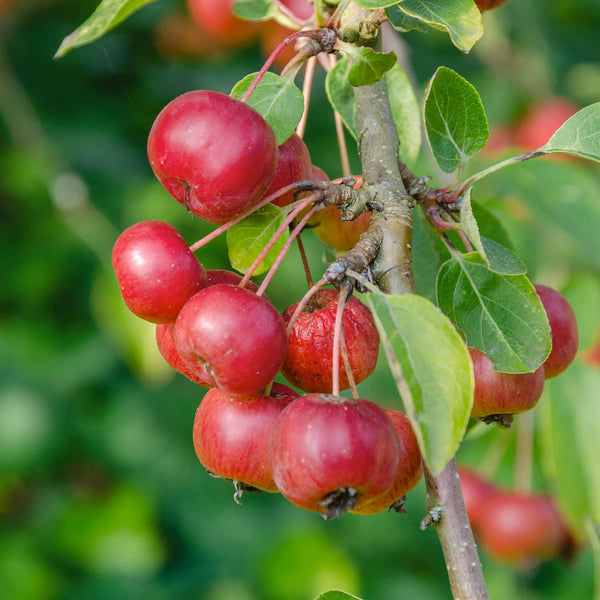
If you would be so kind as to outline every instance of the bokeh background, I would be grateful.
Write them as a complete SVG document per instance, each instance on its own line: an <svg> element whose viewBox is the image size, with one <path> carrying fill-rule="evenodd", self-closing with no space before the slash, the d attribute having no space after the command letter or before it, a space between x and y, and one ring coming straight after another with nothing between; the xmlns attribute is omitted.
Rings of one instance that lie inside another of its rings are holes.
<svg viewBox="0 0 600 600"><path fill-rule="evenodd" d="M95 599L309 600L325 589L340 588L372 600L395 598L446 599L450 594L436 532L418 530L425 506L423 483L408 496L408 515L346 516L332 523L297 509L278 495L245 495L241 507L233 502L230 483L209 478L195 457L190 436L194 413L205 391L169 369L155 349L153 327L131 317L122 303L110 263L111 247L120 231L141 219L162 219L174 224L191 244L211 228L188 215L155 181L145 155L146 137L155 116L176 94L205 87L225 92L263 62L258 42L237 50L215 49L188 22L183 1L163 0L150 5L101 40L55 61L51 58L62 40L92 13L97 0L0 0L0 597L8 600ZM438 65L451 66L476 85L482 96L492 129L515 126L538 102L561 96L580 106L600 100L600 6L596 0L515 0L486 18L487 36L470 55L461 55L440 32L406 34L403 52L419 94ZM597 239L600 175L597 166L557 160L543 164L534 183L525 164L490 180L479 197L505 221L533 280L563 287L579 276L594 289L598 268ZM570 562L555 560L525 569L499 563L481 552L492 598L584 600L593 596L593 557L585 544ZM486 467L503 486L513 484L514 433L478 430L462 448L459 461ZM318 73L305 137L314 160L333 177L341 175L332 117ZM281 310L302 296L306 289L297 252L293 249L267 293ZM401 407L383 358L374 376L361 386L362 395L390 407ZM545 207L566 186L581 190L570 197L585 219L573 220ZM320 275L332 253L309 233L305 238L314 272ZM217 240L200 251L206 268L226 268L225 240ZM591 317L582 344L592 346L599 326ZM537 466L533 477L537 490L548 486ZM422 172L437 175L423 152ZM481 165L494 159L490 152L482 154ZM588 297L575 309L589 311ZM353 168L358 169L355 149L351 146Z"/></svg>

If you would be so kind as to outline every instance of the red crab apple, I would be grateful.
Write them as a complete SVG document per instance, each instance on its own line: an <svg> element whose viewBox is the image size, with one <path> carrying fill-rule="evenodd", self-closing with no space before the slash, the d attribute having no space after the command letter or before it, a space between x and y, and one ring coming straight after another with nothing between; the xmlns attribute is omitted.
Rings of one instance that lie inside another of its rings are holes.
<svg viewBox="0 0 600 600"><path fill-rule="evenodd" d="M482 12L496 8L500 7L508 2L508 0L475 0L475 2L480 11Z"/></svg>
<svg viewBox="0 0 600 600"><path fill-rule="evenodd" d="M305 306L290 331L287 354L282 369L283 374L290 383L304 391L327 393L332 391L332 364L334 328L338 297L338 292L331 288L325 288L318 291ZM371 311L358 298L352 297L345 308L342 323L349 361L355 381L358 384L371 374L376 366L379 349L379 336ZM340 359L339 372L340 390L348 389L349 383L343 363ZM283 320L288 324L298 304L297 302L283 312Z"/></svg>
<svg viewBox="0 0 600 600"><path fill-rule="evenodd" d="M514 563L529 563L556 557L568 548L572 543L570 533L552 498L548 496L504 491L499 490L486 500L478 525L481 544L494 558Z"/></svg>
<svg viewBox="0 0 600 600"><path fill-rule="evenodd" d="M545 379L543 365L534 372L521 374L505 373L494 370L492 361L482 352L473 348L469 348L471 359L473 363L475 385L473 406L471 416L475 418L494 420L496 416L509 415L526 411L534 407L541 396Z"/></svg>
<svg viewBox="0 0 600 600"><path fill-rule="evenodd" d="M378 513L392 508L399 512L403 511L404 495L417 485L423 474L423 463L417 439L407 416L398 411L387 408L386 412L394 425L400 441L400 460L396 478L390 489L379 496L366 503L359 509L349 511L358 514L369 515Z"/></svg>
<svg viewBox="0 0 600 600"><path fill-rule="evenodd" d="M549 320L552 336L552 351L544 363L545 379L553 378L563 372L571 363L574 359L578 348L578 330L575 315L571 306L564 296L552 288L536 284L535 289L543 305Z"/></svg>
<svg viewBox="0 0 600 600"><path fill-rule="evenodd" d="M338 518L345 510L360 509L363 505L387 491L393 484L397 474L400 460L400 442L393 423L382 408L367 400L343 398L324 394L310 394L296 399L284 409L275 425L271 439L270 456L273 479L277 487L285 497L300 508L321 513L326 518Z"/></svg>
<svg viewBox="0 0 600 600"><path fill-rule="evenodd" d="M244 288L223 284L218 284L206 288L189 299L180 312L175 325L175 344L183 360L202 376L208 376L220 390L233 395L249 396L257 393L272 381L282 365L287 345L287 335L283 321L275 308L265 299Z"/></svg>
<svg viewBox="0 0 600 600"><path fill-rule="evenodd" d="M148 141L148 155L152 169L161 183L175 199L201 218L213 224L222 224L241 214L262 199L274 177L277 164L277 143L272 129L256 111L243 102L218 92L200 90L186 93L174 99L159 113L151 129Z"/></svg>
<svg viewBox="0 0 600 600"><path fill-rule="evenodd" d="M239 285L243 277L234 272L222 269L216 269L214 270L207 270L207 287L213 285L220 284ZM258 291L258 286L252 281L249 280L245 288L255 293Z"/></svg>
<svg viewBox="0 0 600 600"><path fill-rule="evenodd" d="M201 463L210 473L239 483L244 488L254 488L270 492L278 491L271 475L269 459L269 446L271 434L276 420L284 408L299 395L287 386L274 383L269 396L258 394L248 397L233 397L215 388L206 393L196 413L193 432L194 448Z"/></svg>
<svg viewBox="0 0 600 600"><path fill-rule="evenodd" d="M143 221L128 228L118 238L112 251L112 261L124 301L132 312L143 319L156 323L174 322L181 308L189 298L207 284L206 272L177 230L169 224L159 221Z"/></svg>
<svg viewBox="0 0 600 600"><path fill-rule="evenodd" d="M461 466L458 470L464 501L467 513L471 526L474 530L478 529L487 501L493 495L497 493L497 489L495 485L471 469Z"/></svg>

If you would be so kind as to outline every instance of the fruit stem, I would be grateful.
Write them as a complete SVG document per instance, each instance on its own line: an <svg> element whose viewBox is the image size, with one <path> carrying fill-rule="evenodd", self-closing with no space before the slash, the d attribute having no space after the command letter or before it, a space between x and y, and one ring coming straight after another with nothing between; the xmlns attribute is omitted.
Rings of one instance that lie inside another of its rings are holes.
<svg viewBox="0 0 600 600"><path fill-rule="evenodd" d="M332 366L332 395L339 396L340 390L339 374L340 366L340 361L341 331L343 327L343 314L347 298L352 288L352 284L341 286L339 292L334 327Z"/></svg>
<svg viewBox="0 0 600 600"><path fill-rule="evenodd" d="M310 289L313 285L313 281L310 270L310 266L309 266L305 250L304 245L301 238L301 233L297 237L297 243L299 251L303 265L307 281L308 286Z"/></svg>
<svg viewBox="0 0 600 600"><path fill-rule="evenodd" d="M315 200L315 194L311 194L294 208L288 215L261 251L240 282L238 287L245 287L252 276L263 260L274 245L281 236L288 228L298 214L304 210L309 204Z"/></svg>
<svg viewBox="0 0 600 600"><path fill-rule="evenodd" d="M351 169L345 136L343 123L340 114L336 111L334 111L334 118L336 133L340 155L341 166L343 175L351 174ZM333 68L336 63L336 59L334 55L330 55L329 59L330 61L330 67Z"/></svg>
<svg viewBox="0 0 600 600"><path fill-rule="evenodd" d="M465 234L462 230L458 229L457 232L467 252L473 252L473 248L471 244Z"/></svg>
<svg viewBox="0 0 600 600"><path fill-rule="evenodd" d="M317 206L313 206L306 214L294 229L286 242L282 248L274 263L261 284L256 294L260 296L264 293L267 287L284 258L294 240L300 233L310 218L317 211ZM306 202L299 205L303 208L313 200L309 197Z"/></svg>
<svg viewBox="0 0 600 600"><path fill-rule="evenodd" d="M296 321L304 308L310 300L315 293L326 284L325 280L321 279L315 284L311 287L299 302L288 323L287 329L288 337L291 332Z"/></svg>
<svg viewBox="0 0 600 600"><path fill-rule="evenodd" d="M532 489L533 461L534 427L534 421L535 415L532 411L528 411L518 416L520 417L515 421L516 435L516 449L515 464L514 485L516 490L522 492L530 493Z"/></svg>
<svg viewBox="0 0 600 600"><path fill-rule="evenodd" d="M341 1L336 8L334 12L327 23L328 27L338 28L342 15L349 5L352 0L341 0Z"/></svg>
<svg viewBox="0 0 600 600"><path fill-rule="evenodd" d="M359 399L358 391L351 367L348 354L343 327L342 326L340 333L341 353L345 369L352 395L354 399Z"/></svg>
<svg viewBox="0 0 600 600"><path fill-rule="evenodd" d="M300 121L296 129L296 133L299 137L303 138L306 126L313 80L317 59L317 58L313 56L308 60L303 83L302 93L304 98L304 110Z"/></svg>

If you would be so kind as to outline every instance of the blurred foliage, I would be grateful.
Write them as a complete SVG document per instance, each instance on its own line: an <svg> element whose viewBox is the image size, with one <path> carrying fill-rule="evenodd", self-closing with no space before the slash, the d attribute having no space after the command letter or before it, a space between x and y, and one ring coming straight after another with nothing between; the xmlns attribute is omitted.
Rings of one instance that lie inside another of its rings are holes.
<svg viewBox="0 0 600 600"><path fill-rule="evenodd" d="M0 360L0 595L12 600L89 599L291 600L311 597L331 586L372 599L406 597L432 600L448 598L446 572L435 531L420 532L418 525L425 506L423 483L408 497L408 515L349 516L329 524L273 495L245 496L242 508L234 504L229 484L209 478L195 459L190 430L203 390L165 368L154 348L152 327L135 320L123 307L110 268L111 246L120 230L141 219L162 219L174 224L191 244L211 228L186 214L154 180L145 155L145 140L154 117L169 100L188 89L209 88L225 92L262 62L258 46L210 55L205 44L177 49L177 41L190 41L190 36L165 35L165 23L184 12L183 2L164 0L150 5L102 40L53 63L52 57L64 36L74 30L94 10L97 0L0 0ZM600 98L600 71L597 54L600 8L596 0L554 0L548 3L512 0L504 9L485 15L486 36L469 56L461 55L443 34L406 34L406 57L419 90L440 64L448 65L470 80L480 90L492 128L516 122L533 102L558 94L583 105ZM569 285L582 319L591 322L584 277L597 278L598 264L594 223L580 223L547 204L557 185L520 187L516 170L507 172L473 195L504 222L534 281L560 286L577 276ZM553 561L525 573L482 557L492 597L560 600L592 597L592 556L585 548L568 564ZM497 481L512 485L514 433L476 427L461 451L461 460L497 470ZM333 177L341 175L333 125L320 73L315 84L306 139L314 161ZM534 169L550 172L561 163L563 184L587 191L580 208L593 216L600 186L599 169L582 164L550 162ZM267 292L281 310L305 293L298 254L293 250ZM362 395L388 406L400 405L386 366L381 360L373 377L361 385ZM332 255L309 233L304 239L315 274ZM202 249L202 262L209 268L225 267L224 239ZM509 448L497 466L493 464L498 443ZM423 158L423 172L439 176ZM536 469L535 487L546 486Z"/></svg>

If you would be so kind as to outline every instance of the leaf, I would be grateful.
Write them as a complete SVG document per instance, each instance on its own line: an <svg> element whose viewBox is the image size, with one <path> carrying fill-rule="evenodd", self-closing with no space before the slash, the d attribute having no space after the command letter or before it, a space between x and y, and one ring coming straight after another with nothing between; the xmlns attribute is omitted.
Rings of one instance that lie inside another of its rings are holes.
<svg viewBox="0 0 600 600"><path fill-rule="evenodd" d="M414 30L425 33L429 31L429 26L427 25L421 20L414 17L410 16L402 10L400 8L398 4L388 7L385 11L389 21L393 28L401 32L406 32Z"/></svg>
<svg viewBox="0 0 600 600"><path fill-rule="evenodd" d="M533 372L546 360L551 348L551 334L546 314L531 282L523 275L505 275L489 270L477 252L465 255L456 255L442 266L438 274L437 285L438 304L444 312L465 334L467 345L481 350L491 359L496 370L509 373Z"/></svg>
<svg viewBox="0 0 600 600"><path fill-rule="evenodd" d="M86 45L98 39L118 25L127 18L134 12L155 0L102 0L96 9L92 14L84 23L68 36L64 38L54 57L55 58L61 58L74 48Z"/></svg>
<svg viewBox="0 0 600 600"><path fill-rule="evenodd" d="M462 230L481 257L488 266L490 266L481 238L477 223L472 210L471 201L472 188L469 188L465 194L462 202L460 214Z"/></svg>
<svg viewBox="0 0 600 600"><path fill-rule="evenodd" d="M358 597L341 591L336 590L332 590L323 593L318 596L315 600L361 600Z"/></svg>
<svg viewBox="0 0 600 600"><path fill-rule="evenodd" d="M567 153L597 161L600 161L600 101L581 110L571 117L555 132L546 145L540 148L548 153Z"/></svg>
<svg viewBox="0 0 600 600"><path fill-rule="evenodd" d="M415 20L423 22L435 29L447 32L455 46L467 54L483 34L483 22L481 14L473 0L403 0L395 6L386 10L387 15L392 25L399 30L404 30L408 26L412 29L417 28L411 25ZM411 20L407 21L400 16L401 12L406 14Z"/></svg>
<svg viewBox="0 0 600 600"><path fill-rule="evenodd" d="M272 0L235 0L232 6L232 10L233 14L240 18L248 20L258 20L260 21L272 18L274 11L274 5Z"/></svg>
<svg viewBox="0 0 600 600"><path fill-rule="evenodd" d="M513 251L516 249L506 229L499 218L486 207L476 201L472 200L471 205L473 213L478 225L479 230L481 235L489 240L492 240Z"/></svg>
<svg viewBox="0 0 600 600"><path fill-rule="evenodd" d="M394 52L382 53L377 52L370 48L362 46L358 47L351 44L338 41L336 47L347 56L350 62L350 67L348 71L348 80L351 85L355 87L374 84L382 78L385 72L389 71L397 62L397 58Z"/></svg>
<svg viewBox="0 0 600 600"><path fill-rule="evenodd" d="M590 518L600 523L600 471L598 433L600 425L600 369L583 365L576 360L561 376L547 381L544 397L540 403L543 464L557 492L561 507L570 522L579 532L583 533L584 521Z"/></svg>
<svg viewBox="0 0 600 600"><path fill-rule="evenodd" d="M444 172L451 172L463 168L469 158L475 154L484 146L488 136L488 127L485 112L478 93L472 85L451 69L444 67L439 67L429 83L425 94L424 115L426 133L435 158Z"/></svg>
<svg viewBox="0 0 600 600"><path fill-rule="evenodd" d="M302 93L291 78L284 78L267 71L248 99L248 105L255 109L267 122L273 128L279 146L291 136L300 120L304 109L304 99ZM250 86L257 74L253 73L245 77L234 86L231 93L232 97L240 99Z"/></svg>
<svg viewBox="0 0 600 600"><path fill-rule="evenodd" d="M396 64L384 75L388 88L392 113L400 139L400 156L403 162L410 167L414 166L420 150L421 142L420 117L419 108L413 89L407 76L400 66ZM358 139L356 119L356 105L354 95L354 88L350 84L348 78L351 63L345 58L341 58L329 72L326 79L326 91L331 105L340 115L345 126L354 139Z"/></svg>
<svg viewBox="0 0 600 600"><path fill-rule="evenodd" d="M411 294L391 295L377 293L367 295L367 300L373 312L391 370L418 439L423 458L430 469L435 473L440 473L456 452L465 433L472 406L474 384L472 363L466 346L451 322L430 302L423 297Z"/></svg>
<svg viewBox="0 0 600 600"><path fill-rule="evenodd" d="M243 273L247 271L283 222L288 213L271 204L267 204L247 217L227 231L227 242L229 258L232 267ZM253 275L258 275L265 272L271 267L289 236L289 232L287 228L261 262Z"/></svg>

